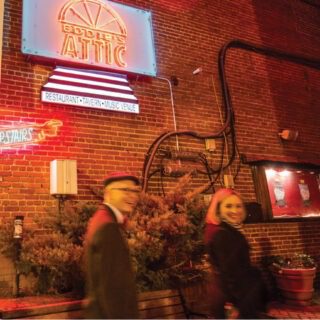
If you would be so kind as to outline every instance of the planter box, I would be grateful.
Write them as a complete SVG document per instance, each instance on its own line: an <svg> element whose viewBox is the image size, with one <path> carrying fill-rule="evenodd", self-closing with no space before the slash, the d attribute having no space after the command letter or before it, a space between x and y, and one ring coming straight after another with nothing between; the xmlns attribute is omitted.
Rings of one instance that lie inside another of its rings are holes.
<svg viewBox="0 0 320 320"><path fill-rule="evenodd" d="M286 304L301 306L305 306L309 305L312 299L313 294L314 290L313 285L316 274L316 268L304 269L287 269L283 268L276 272L273 273L276 279L278 289L280 290L283 299Z"/></svg>

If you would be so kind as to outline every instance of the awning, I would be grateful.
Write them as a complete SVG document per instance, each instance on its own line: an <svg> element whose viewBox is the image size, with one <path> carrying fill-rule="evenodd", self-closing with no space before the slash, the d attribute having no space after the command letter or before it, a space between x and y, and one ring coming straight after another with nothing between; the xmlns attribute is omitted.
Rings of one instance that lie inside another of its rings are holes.
<svg viewBox="0 0 320 320"><path fill-rule="evenodd" d="M56 67L50 76L47 83L42 87L41 96L41 101L56 104L63 104L100 109L124 112L139 113L139 108L138 101L129 85L126 75L120 74L93 70L77 69L62 67Z"/></svg>

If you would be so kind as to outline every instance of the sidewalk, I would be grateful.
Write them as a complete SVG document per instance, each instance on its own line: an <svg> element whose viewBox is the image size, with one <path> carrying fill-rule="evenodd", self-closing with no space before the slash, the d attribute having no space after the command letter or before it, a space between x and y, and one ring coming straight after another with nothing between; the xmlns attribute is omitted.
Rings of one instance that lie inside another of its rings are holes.
<svg viewBox="0 0 320 320"><path fill-rule="evenodd" d="M39 296L25 297L6 299L0 299L0 319L15 319L19 318L38 319L70 319L81 318L82 300L77 300L67 296L56 296L46 295L44 296Z"/></svg>
<svg viewBox="0 0 320 320"><path fill-rule="evenodd" d="M76 300L67 296L37 296L33 297L25 297L9 299L0 299L0 319L15 319L19 318L38 319L80 319L82 316L81 306L82 308L82 300ZM320 293L317 293L310 306L291 306L275 301L271 303L270 302L268 315L278 319L320 319Z"/></svg>
<svg viewBox="0 0 320 320"><path fill-rule="evenodd" d="M320 319L320 305L318 302L318 300L314 300L311 305L307 306L294 306L286 305L276 301L271 303L270 302L268 315L278 319Z"/></svg>

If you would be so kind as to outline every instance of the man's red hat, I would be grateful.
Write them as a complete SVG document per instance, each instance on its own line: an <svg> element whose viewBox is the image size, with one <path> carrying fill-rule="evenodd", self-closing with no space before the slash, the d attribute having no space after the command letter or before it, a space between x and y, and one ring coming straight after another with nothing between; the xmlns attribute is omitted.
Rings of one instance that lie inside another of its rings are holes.
<svg viewBox="0 0 320 320"><path fill-rule="evenodd" d="M125 180L130 180L134 182L135 182L136 185L140 185L140 183L139 179L135 176L126 172L113 172L108 175L107 175L103 181L104 186L106 186L112 182L116 181Z"/></svg>

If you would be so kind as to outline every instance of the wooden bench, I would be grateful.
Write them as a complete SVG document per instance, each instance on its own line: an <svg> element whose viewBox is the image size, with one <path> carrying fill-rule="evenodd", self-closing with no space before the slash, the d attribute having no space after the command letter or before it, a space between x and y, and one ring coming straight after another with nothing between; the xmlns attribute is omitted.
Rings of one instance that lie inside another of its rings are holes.
<svg viewBox="0 0 320 320"><path fill-rule="evenodd" d="M145 319L155 319L159 318L170 319L183 319L187 318L185 313L184 306L181 300L178 290L161 290L157 291L147 292L139 294L139 312L140 318Z"/></svg>
<svg viewBox="0 0 320 320"><path fill-rule="evenodd" d="M177 319L208 318L205 314L197 313L189 309L182 293L180 290L161 290L159 291L154 291L142 293L139 294L139 315L141 319Z"/></svg>

